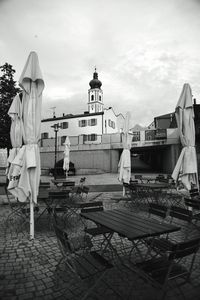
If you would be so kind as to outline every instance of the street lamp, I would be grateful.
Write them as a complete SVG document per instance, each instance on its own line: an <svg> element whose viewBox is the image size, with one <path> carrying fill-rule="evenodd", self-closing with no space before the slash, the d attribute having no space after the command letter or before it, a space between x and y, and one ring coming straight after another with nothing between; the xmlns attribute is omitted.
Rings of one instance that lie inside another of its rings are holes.
<svg viewBox="0 0 200 300"><path fill-rule="evenodd" d="M61 128L63 127L58 124L60 123L57 123L51 126L54 130L55 134L55 154L54 169L54 179L56 179L56 169L57 155L57 134L59 130L59 128Z"/></svg>

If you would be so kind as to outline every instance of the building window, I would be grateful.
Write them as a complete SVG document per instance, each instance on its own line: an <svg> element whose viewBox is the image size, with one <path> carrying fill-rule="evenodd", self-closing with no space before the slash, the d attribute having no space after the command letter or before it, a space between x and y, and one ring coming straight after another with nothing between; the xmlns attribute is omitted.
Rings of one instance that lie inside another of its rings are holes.
<svg viewBox="0 0 200 300"><path fill-rule="evenodd" d="M99 95L99 101L101 101L101 95Z"/></svg>
<svg viewBox="0 0 200 300"><path fill-rule="evenodd" d="M88 140L88 136L87 135L83 135L83 142L86 142Z"/></svg>
<svg viewBox="0 0 200 300"><path fill-rule="evenodd" d="M97 139L97 134L91 134L89 135L83 135L83 143L88 142L96 141Z"/></svg>
<svg viewBox="0 0 200 300"><path fill-rule="evenodd" d="M91 95L91 101L95 100L94 99L94 95Z"/></svg>
<svg viewBox="0 0 200 300"><path fill-rule="evenodd" d="M146 130L145 133L145 140L155 140L155 136L156 130Z"/></svg>
<svg viewBox="0 0 200 300"><path fill-rule="evenodd" d="M62 129L67 129L68 127L68 122L63 122L60 124Z"/></svg>
<svg viewBox="0 0 200 300"><path fill-rule="evenodd" d="M48 134L49 136L48 132L43 132L45 133L41 133L41 139L48 139Z"/></svg>
<svg viewBox="0 0 200 300"><path fill-rule="evenodd" d="M87 125L87 120L80 120L79 123L79 127L86 127Z"/></svg>
<svg viewBox="0 0 200 300"><path fill-rule="evenodd" d="M138 141L140 141L140 131L136 131L131 133L133 134L132 140L133 142Z"/></svg>
<svg viewBox="0 0 200 300"><path fill-rule="evenodd" d="M93 119L88 120L88 124L89 126L93 126L97 125L97 119L93 118Z"/></svg>
<svg viewBox="0 0 200 300"><path fill-rule="evenodd" d="M96 141L97 139L97 134L90 134L92 135L88 135L88 141Z"/></svg>
<svg viewBox="0 0 200 300"><path fill-rule="evenodd" d="M115 122L109 119L108 122L108 126L114 129L115 129Z"/></svg>

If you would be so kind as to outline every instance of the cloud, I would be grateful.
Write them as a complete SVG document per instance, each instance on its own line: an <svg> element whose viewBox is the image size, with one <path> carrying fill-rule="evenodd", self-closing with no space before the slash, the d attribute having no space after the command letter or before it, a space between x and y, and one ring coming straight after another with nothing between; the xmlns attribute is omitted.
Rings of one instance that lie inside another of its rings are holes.
<svg viewBox="0 0 200 300"><path fill-rule="evenodd" d="M189 82L195 97L199 97L200 61L199 57L200 47L199 31L200 25L200 2L196 0L171 0L167 1L155 0L123 0L116 0L100 1L94 0L60 1L9 0L0 2L0 66L6 62L11 63L16 71L15 80L18 80L30 51L35 50L38 54L41 67L45 82L45 88L43 96L43 116L49 116L53 113L50 107L56 106L56 114L69 113L80 113L87 110L87 102L89 84L96 64L102 84L105 107L112 106L116 113L131 111L133 124L149 125L155 116L173 111L184 83Z"/></svg>

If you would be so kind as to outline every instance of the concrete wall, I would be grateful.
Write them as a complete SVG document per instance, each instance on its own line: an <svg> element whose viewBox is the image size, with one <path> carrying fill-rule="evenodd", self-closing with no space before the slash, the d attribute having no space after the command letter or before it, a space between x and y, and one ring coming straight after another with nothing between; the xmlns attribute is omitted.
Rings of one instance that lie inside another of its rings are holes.
<svg viewBox="0 0 200 300"><path fill-rule="evenodd" d="M162 151L160 158L162 171L165 173L170 174L173 172L175 166L180 154L181 150L181 149L180 145L176 144L172 145L171 145L164 149L164 151Z"/></svg>
<svg viewBox="0 0 200 300"><path fill-rule="evenodd" d="M100 170L106 172L117 172L118 165L120 154L122 151L123 146L121 142L121 133L116 133L114 134L107 134L100 136L100 139L89 144L83 143L83 136L74 137L70 137L71 146L70 155L70 161L74 163L76 170L86 169L95 171L96 170ZM138 145L133 142L132 145L134 153L142 153L144 162L151 166L152 170L160 172L171 173L173 170L179 156L181 148L175 131L171 130L169 139L162 141L148 141L148 146L146 141L140 141ZM40 149L41 155L41 163L43 168L53 168L55 160L55 143L54 139L42 140L43 145ZM60 136L58 138L58 144L57 161L63 158L64 146ZM137 146L141 144L141 148Z"/></svg>
<svg viewBox="0 0 200 300"><path fill-rule="evenodd" d="M121 149L95 149L97 150L89 149L85 150L81 149L79 150L74 150L70 152L70 161L73 162L77 171L83 169L93 170L97 170L105 172L114 172L114 173L118 171L118 164L120 157ZM158 149L157 151L149 152L149 157L147 163L152 166L152 168L156 167L156 171L170 174L172 173L178 159L181 149L180 145L174 144L162 149ZM42 168L53 168L55 160L54 147L50 147L48 152L41 152L41 164ZM57 161L64 158L62 146L60 150L57 153Z"/></svg>
<svg viewBox="0 0 200 300"><path fill-rule="evenodd" d="M100 170L104 172L117 172L117 168L119 160L119 150L107 149L109 150L102 150L72 151L70 153L70 161L74 163L75 167L76 170L87 169L93 169ZM44 168L53 168L55 160L54 151L49 151L51 152L41 152L41 167ZM63 152L59 151L57 153L57 161L63 158Z"/></svg>

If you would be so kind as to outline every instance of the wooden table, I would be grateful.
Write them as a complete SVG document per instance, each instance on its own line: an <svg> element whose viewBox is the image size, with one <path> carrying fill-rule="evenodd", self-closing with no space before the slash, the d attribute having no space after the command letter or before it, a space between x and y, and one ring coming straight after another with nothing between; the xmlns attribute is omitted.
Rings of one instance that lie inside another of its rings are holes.
<svg viewBox="0 0 200 300"><path fill-rule="evenodd" d="M138 241L144 242L145 238L157 236L174 232L180 230L180 227L175 226L171 224L160 222L151 218L145 217L133 212L123 209L118 209L114 210L111 210L95 212L81 213L82 217L91 221L95 222L97 226L103 226L109 229L113 234L107 239L107 243L109 243L109 248L112 249L121 262L123 263L121 259L120 255L118 255L117 249L113 246L111 241L114 233L118 233L121 237L128 238L132 243L132 248L129 254L131 254L133 249L135 249L141 258L144 259L143 255L138 247Z"/></svg>
<svg viewBox="0 0 200 300"><path fill-rule="evenodd" d="M67 186L75 186L75 181L69 181L65 178L61 178L59 179L52 179L51 181L57 186L60 184L66 187Z"/></svg>
<svg viewBox="0 0 200 300"><path fill-rule="evenodd" d="M134 186L147 189L165 189L169 187L169 184L165 183L138 183L134 184Z"/></svg>
<svg viewBox="0 0 200 300"><path fill-rule="evenodd" d="M81 213L81 216L96 223L98 225L106 227L114 232L118 233L119 235L127 238L130 240L143 239L149 237L156 236L173 232L180 230L180 227L175 226L171 224L160 222L151 218L145 217L133 212L123 209L118 209L114 210L111 210L96 212Z"/></svg>

